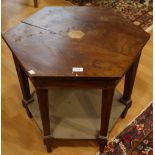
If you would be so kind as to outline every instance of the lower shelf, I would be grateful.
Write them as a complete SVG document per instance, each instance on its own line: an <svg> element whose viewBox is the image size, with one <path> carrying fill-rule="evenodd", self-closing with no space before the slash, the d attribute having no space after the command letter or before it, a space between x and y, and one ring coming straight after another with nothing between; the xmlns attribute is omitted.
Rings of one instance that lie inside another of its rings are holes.
<svg viewBox="0 0 155 155"><path fill-rule="evenodd" d="M99 132L100 127L101 105L101 97L102 95L101 90L91 89L74 89L58 88L54 88L49 90L49 100L50 120L51 134L53 138L70 139L96 139L97 136ZM113 100L113 104L110 121L109 127L109 131L110 131L120 116L125 107L122 103L119 102L121 95L118 91L115 91L114 99ZM42 126L41 119L36 95L35 92L33 96L34 98L34 102L30 103L28 107L40 129L42 130Z"/></svg>

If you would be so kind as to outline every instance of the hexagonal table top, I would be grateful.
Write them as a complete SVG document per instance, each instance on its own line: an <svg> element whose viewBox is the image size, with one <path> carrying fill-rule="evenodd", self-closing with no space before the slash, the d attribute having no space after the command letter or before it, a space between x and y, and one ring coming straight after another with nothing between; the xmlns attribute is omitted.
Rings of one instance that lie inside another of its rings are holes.
<svg viewBox="0 0 155 155"><path fill-rule="evenodd" d="M3 37L13 53L27 72L30 77L36 76L41 77L92 77L111 77L120 78L126 71L140 53L149 38L149 35L131 22L123 18L120 14L108 9L93 7L46 7L24 20L19 24L3 35Z"/></svg>

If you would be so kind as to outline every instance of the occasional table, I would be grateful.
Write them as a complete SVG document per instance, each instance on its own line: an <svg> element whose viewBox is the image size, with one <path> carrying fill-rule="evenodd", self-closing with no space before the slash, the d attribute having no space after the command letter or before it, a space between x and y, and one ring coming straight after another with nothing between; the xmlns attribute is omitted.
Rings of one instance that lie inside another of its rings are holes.
<svg viewBox="0 0 155 155"><path fill-rule="evenodd" d="M108 130L110 130L120 114L123 119L132 103L131 96L137 69L141 52L144 46L149 39L149 35L140 28L134 25L129 21L125 19L119 14L109 9L105 9L96 7L46 7L24 20L14 28L2 35L7 44L12 52L23 96L22 102L27 112L29 117L33 116L43 133L44 143L47 147L47 151L51 152L52 138L92 139L98 139L100 150L101 155L108 140ZM122 95L115 89L118 83L125 74L124 91ZM35 88L35 92L30 94L28 78L31 80Z"/></svg>

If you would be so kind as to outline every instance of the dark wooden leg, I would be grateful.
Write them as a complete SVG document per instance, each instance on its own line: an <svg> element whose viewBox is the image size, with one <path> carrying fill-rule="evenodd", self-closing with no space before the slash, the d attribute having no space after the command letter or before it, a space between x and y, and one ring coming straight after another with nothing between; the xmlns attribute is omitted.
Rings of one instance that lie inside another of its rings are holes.
<svg viewBox="0 0 155 155"><path fill-rule="evenodd" d="M140 57L140 55L131 67L130 67L125 76L124 90L122 98L120 100L126 107L121 116L122 118L126 118L125 117L129 108L131 107L132 103L131 96L134 84L136 74L139 61Z"/></svg>
<svg viewBox="0 0 155 155"><path fill-rule="evenodd" d="M114 89L110 90L102 90L102 100L101 115L101 123L100 134L98 138L99 145L100 149L100 155L102 155L103 152L108 140L107 138L109 123L111 110L113 98L114 93Z"/></svg>
<svg viewBox="0 0 155 155"><path fill-rule="evenodd" d="M48 90L46 89L38 89L36 90L38 101L40 112L41 117L42 121L43 130L44 138L44 144L45 144L47 148L47 152L51 152L52 136L51 138L50 129L50 125L49 112L48 97Z"/></svg>
<svg viewBox="0 0 155 155"><path fill-rule="evenodd" d="M34 0L34 7L37 8L38 8L38 0Z"/></svg>
<svg viewBox="0 0 155 155"><path fill-rule="evenodd" d="M27 112L28 115L31 119L32 117L32 115L27 106L27 105L33 101L33 99L30 94L30 92L28 78L21 66L18 62L18 60L13 56L14 61L18 77L22 93L23 97L22 103Z"/></svg>

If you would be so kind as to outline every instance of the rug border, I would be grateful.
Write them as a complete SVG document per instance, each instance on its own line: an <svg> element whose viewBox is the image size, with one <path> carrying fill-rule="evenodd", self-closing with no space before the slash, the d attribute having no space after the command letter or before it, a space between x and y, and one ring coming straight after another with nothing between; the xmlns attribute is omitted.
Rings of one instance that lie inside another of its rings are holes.
<svg viewBox="0 0 155 155"><path fill-rule="evenodd" d="M135 119L135 118L131 120L126 126L123 130L122 130L115 136L108 141L107 146L110 142L114 141L115 138L119 135L120 135L121 132L127 128L127 125L128 127L131 123L132 125L132 123ZM138 114L136 118L138 118L150 105L153 104L153 100L151 101L150 101L147 107L146 107L142 110L141 111L139 114L139 116Z"/></svg>

